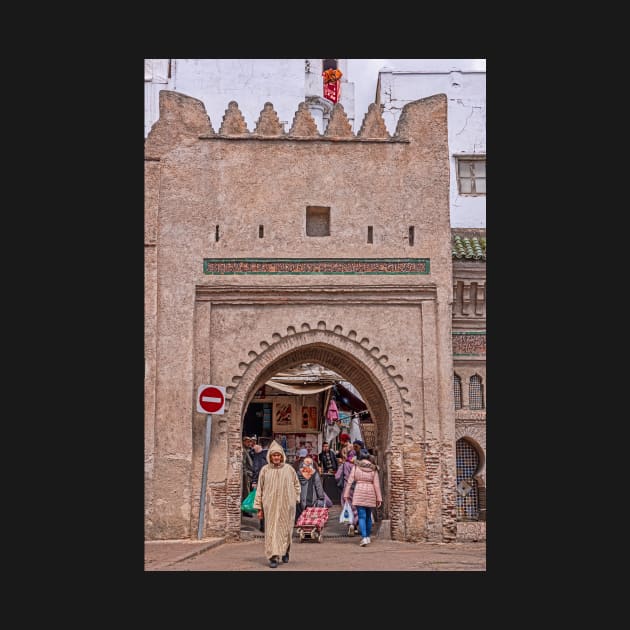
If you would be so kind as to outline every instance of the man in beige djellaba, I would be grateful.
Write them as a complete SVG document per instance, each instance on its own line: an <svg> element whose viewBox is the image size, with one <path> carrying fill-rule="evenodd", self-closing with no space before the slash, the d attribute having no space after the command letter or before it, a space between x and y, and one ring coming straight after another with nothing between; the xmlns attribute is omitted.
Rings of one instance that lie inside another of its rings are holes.
<svg viewBox="0 0 630 630"><path fill-rule="evenodd" d="M287 463L284 451L280 445L274 440L269 447L267 455L267 464L260 469L254 502L254 506L258 511L258 519L265 518L265 554L268 559L270 568L277 568L280 556L285 564L289 561L289 554L296 512L296 505L300 500L301 487L295 468Z"/></svg>

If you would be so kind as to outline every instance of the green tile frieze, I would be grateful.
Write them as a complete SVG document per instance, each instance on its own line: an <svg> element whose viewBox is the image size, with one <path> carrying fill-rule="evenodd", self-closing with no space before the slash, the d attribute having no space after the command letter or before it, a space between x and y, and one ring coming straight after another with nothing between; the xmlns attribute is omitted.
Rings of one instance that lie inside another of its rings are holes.
<svg viewBox="0 0 630 630"><path fill-rule="evenodd" d="M286 258L230 258L212 259L208 258L203 261L204 274L215 275L250 274L340 274L344 275L361 274L420 274L425 275L430 273L430 259L426 258L316 258L308 259Z"/></svg>

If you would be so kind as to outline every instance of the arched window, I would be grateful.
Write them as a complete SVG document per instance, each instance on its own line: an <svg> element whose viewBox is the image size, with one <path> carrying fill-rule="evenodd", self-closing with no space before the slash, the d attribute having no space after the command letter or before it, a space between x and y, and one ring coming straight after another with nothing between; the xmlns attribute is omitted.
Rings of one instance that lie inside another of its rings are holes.
<svg viewBox="0 0 630 630"><path fill-rule="evenodd" d="M475 374L476 375L471 376L469 386L469 408L476 410L484 409L483 391L481 377Z"/></svg>
<svg viewBox="0 0 630 630"><path fill-rule="evenodd" d="M475 521L479 520L479 491L477 482L474 476L479 467L479 457L477 451L466 439L462 438L456 441L456 497L457 521Z"/></svg>
<svg viewBox="0 0 630 630"><path fill-rule="evenodd" d="M462 408L462 394L461 379L455 372L453 375L453 383L454 403L454 407L456 410Z"/></svg>

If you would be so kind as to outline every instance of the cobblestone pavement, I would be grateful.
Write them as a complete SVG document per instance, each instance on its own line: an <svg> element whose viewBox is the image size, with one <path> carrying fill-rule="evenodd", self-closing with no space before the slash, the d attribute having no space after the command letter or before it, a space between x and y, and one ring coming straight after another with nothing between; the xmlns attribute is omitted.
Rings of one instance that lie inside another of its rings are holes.
<svg viewBox="0 0 630 630"><path fill-rule="evenodd" d="M408 543L389 540L386 531L380 532L380 522L375 524L371 544L365 547L359 547L360 536L348 537L346 526L338 523L339 506L333 506L329 520L325 528L322 542L307 540L301 543L295 535L291 547L289 564L280 563L277 569L271 569L264 554L264 535L258 529L256 520L244 517L242 524L242 540L238 542L226 542L221 538L206 539L201 541L159 541L145 542L145 571L265 571L275 573L293 571L486 571L486 542L425 543Z"/></svg>

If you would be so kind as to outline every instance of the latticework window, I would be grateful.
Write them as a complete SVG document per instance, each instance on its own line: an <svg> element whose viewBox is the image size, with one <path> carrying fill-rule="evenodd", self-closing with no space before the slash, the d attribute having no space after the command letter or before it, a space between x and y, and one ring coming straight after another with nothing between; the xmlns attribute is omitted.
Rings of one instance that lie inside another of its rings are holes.
<svg viewBox="0 0 630 630"><path fill-rule="evenodd" d="M456 410L462 408L462 392L461 379L458 375L454 373L453 378L454 407Z"/></svg>
<svg viewBox="0 0 630 630"><path fill-rule="evenodd" d="M463 438L456 441L456 465L457 473L456 477L457 485L456 504L458 521L474 521L479 520L479 491L477 482L473 476L477 472L479 465L479 457L474 447L466 440Z"/></svg>
<svg viewBox="0 0 630 630"><path fill-rule="evenodd" d="M469 409L479 410L484 408L483 394L481 377L477 375L473 375L470 379L469 388Z"/></svg>

